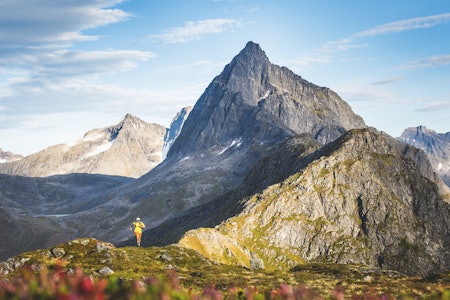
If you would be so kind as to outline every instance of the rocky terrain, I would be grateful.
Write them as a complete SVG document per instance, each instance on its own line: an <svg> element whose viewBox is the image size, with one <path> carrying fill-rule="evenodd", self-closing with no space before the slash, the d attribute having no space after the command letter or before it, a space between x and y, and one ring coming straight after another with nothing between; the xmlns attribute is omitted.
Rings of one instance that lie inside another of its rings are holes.
<svg viewBox="0 0 450 300"><path fill-rule="evenodd" d="M62 144L50 147L17 161L0 164L0 173L33 177L42 177L60 174L81 173L126 176L136 178L148 172L162 161L162 149L167 129L161 125L148 123L128 113L121 122L116 125L100 129L95 129L86 133L82 139L73 144Z"/></svg>
<svg viewBox="0 0 450 300"><path fill-rule="evenodd" d="M180 133L182 128L184 125L184 123L192 110L192 106L190 106L182 108L180 112L178 112L172 120L170 127L167 133L164 138L164 143L163 147L162 154L163 159L165 159L170 148L173 144Z"/></svg>
<svg viewBox="0 0 450 300"><path fill-rule="evenodd" d="M296 299L317 299L317 297L328 299L350 299L351 297L369 299L403 298L407 297L425 299L445 299L450 287L450 274L446 273L428 278L408 277L393 271L383 271L361 265L321 263L307 263L296 266L290 270L274 272L256 268L246 268L220 264L207 259L195 251L177 246L143 248L131 247L116 248L113 244L93 239L81 238L48 248L22 254L11 258L0 264L0 277L8 278L8 287L11 291L16 276L25 273L29 281L31 277L29 271L36 272L36 277L42 279L41 287L54 285L61 289L66 275L72 289L72 297L78 293L83 296L89 295L89 288L96 284L100 291L104 278L108 278L108 286L106 292L116 294L112 299L133 298L131 293L120 293L121 289L128 291L127 287L136 287L140 293L150 289L153 296L135 298L163 298L160 293L173 291L173 298L191 298L202 290L207 293L202 299L224 299L219 295L236 295L236 298L267 298L271 295L288 297L295 293ZM80 278L79 268L81 268L88 280ZM63 271L57 276L52 276L52 270ZM26 291L23 281L19 281L22 292ZM29 291L34 289L31 282ZM42 293L49 298L44 289Z"/></svg>
<svg viewBox="0 0 450 300"><path fill-rule="evenodd" d="M260 193L246 199L243 212L214 228L197 229L187 233L178 244L197 250L211 260L250 267L253 262L269 268L291 268L306 261L362 264L387 269L392 269L408 274L426 274L444 271L450 269L450 238L448 232L450 225L450 191L432 171L431 167L422 165L424 153L371 129L351 130L335 142L328 145L311 154L298 152L298 159L290 161L296 172L285 180L270 186ZM268 160L279 161L275 156Z"/></svg>
<svg viewBox="0 0 450 300"><path fill-rule="evenodd" d="M423 126L417 126L419 127L405 129L404 131L398 139L404 142L423 150L427 154L434 169L441 177L448 186L450 186L450 132L444 133L437 133L434 131Z"/></svg>
<svg viewBox="0 0 450 300"><path fill-rule="evenodd" d="M19 160L23 158L23 156L19 154L15 154L11 152L7 151L3 151L0 147L0 163L12 162L13 161Z"/></svg>

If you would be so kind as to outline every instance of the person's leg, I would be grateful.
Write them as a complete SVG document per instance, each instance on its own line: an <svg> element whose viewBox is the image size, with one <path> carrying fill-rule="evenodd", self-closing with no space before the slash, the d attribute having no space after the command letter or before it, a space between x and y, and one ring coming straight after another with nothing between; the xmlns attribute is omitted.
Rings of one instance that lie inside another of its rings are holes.
<svg viewBox="0 0 450 300"><path fill-rule="evenodd" d="M138 246L140 247L140 245L142 233L136 232L136 237Z"/></svg>

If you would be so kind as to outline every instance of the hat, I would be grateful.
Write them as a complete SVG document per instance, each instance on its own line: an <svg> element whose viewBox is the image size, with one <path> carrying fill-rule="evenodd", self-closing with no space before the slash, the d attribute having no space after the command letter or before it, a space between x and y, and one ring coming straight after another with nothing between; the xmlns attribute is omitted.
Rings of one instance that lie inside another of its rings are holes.
<svg viewBox="0 0 450 300"><path fill-rule="evenodd" d="M139 221L140 219L141 218L137 217L136 220Z"/></svg>

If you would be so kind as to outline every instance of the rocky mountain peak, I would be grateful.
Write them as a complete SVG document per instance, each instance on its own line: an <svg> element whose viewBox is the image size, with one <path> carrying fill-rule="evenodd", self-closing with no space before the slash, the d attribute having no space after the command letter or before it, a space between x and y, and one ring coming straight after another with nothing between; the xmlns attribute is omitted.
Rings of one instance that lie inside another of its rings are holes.
<svg viewBox="0 0 450 300"><path fill-rule="evenodd" d="M19 154L15 154L9 151L3 151L0 147L0 163L11 162L19 160L23 158L23 156Z"/></svg>
<svg viewBox="0 0 450 300"><path fill-rule="evenodd" d="M193 153L210 152L219 147L225 147L238 140L243 147L249 147L253 144L273 144L293 135L303 133L309 133L322 144L332 141L349 129L365 127L364 121L352 111L349 105L330 89L312 84L295 74L287 68L272 64L258 44L249 41L246 46L224 69L210 84L195 105L182 131L169 152L167 157L176 156L188 156Z"/></svg>
<svg viewBox="0 0 450 300"><path fill-rule="evenodd" d="M126 114L118 124L103 128L93 129L87 132L82 139L70 145L62 144L53 146L14 162L0 165L0 173L27 176L48 176L57 174L80 173L95 173L133 177L138 177L148 172L162 161L162 148L166 131L164 126L152 123L148 123L130 114Z"/></svg>
<svg viewBox="0 0 450 300"><path fill-rule="evenodd" d="M230 65L233 65L239 62L244 63L251 67L254 67L260 65L269 64L270 62L264 51L261 49L260 45L251 41L249 41L246 45L244 49L240 51L240 52L233 60Z"/></svg>
<svg viewBox="0 0 450 300"><path fill-rule="evenodd" d="M170 148L180 133L183 126L187 118L192 110L192 106L188 106L181 109L172 120L170 127L167 132L164 138L163 155L163 159L165 159Z"/></svg>
<svg viewBox="0 0 450 300"><path fill-rule="evenodd" d="M137 117L136 117L129 113L127 113L123 119L117 125L113 126L108 129L111 134L110 137L110 141L116 139L120 131L124 130L125 131L130 132L141 129L146 126L146 122Z"/></svg>
<svg viewBox="0 0 450 300"><path fill-rule="evenodd" d="M433 167L434 171L438 173L447 185L450 186L450 132L444 133L438 133L431 129L429 129L424 126L406 128L398 139L401 141L405 142L425 151Z"/></svg>

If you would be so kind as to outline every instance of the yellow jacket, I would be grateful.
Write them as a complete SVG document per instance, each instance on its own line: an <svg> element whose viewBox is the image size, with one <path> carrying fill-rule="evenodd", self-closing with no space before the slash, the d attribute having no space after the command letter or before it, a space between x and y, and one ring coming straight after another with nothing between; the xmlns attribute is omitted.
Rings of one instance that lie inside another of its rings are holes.
<svg viewBox="0 0 450 300"><path fill-rule="evenodd" d="M142 233L142 228L145 228L145 224L143 222L139 221L136 221L132 223L132 227L134 227L134 232L138 233Z"/></svg>

